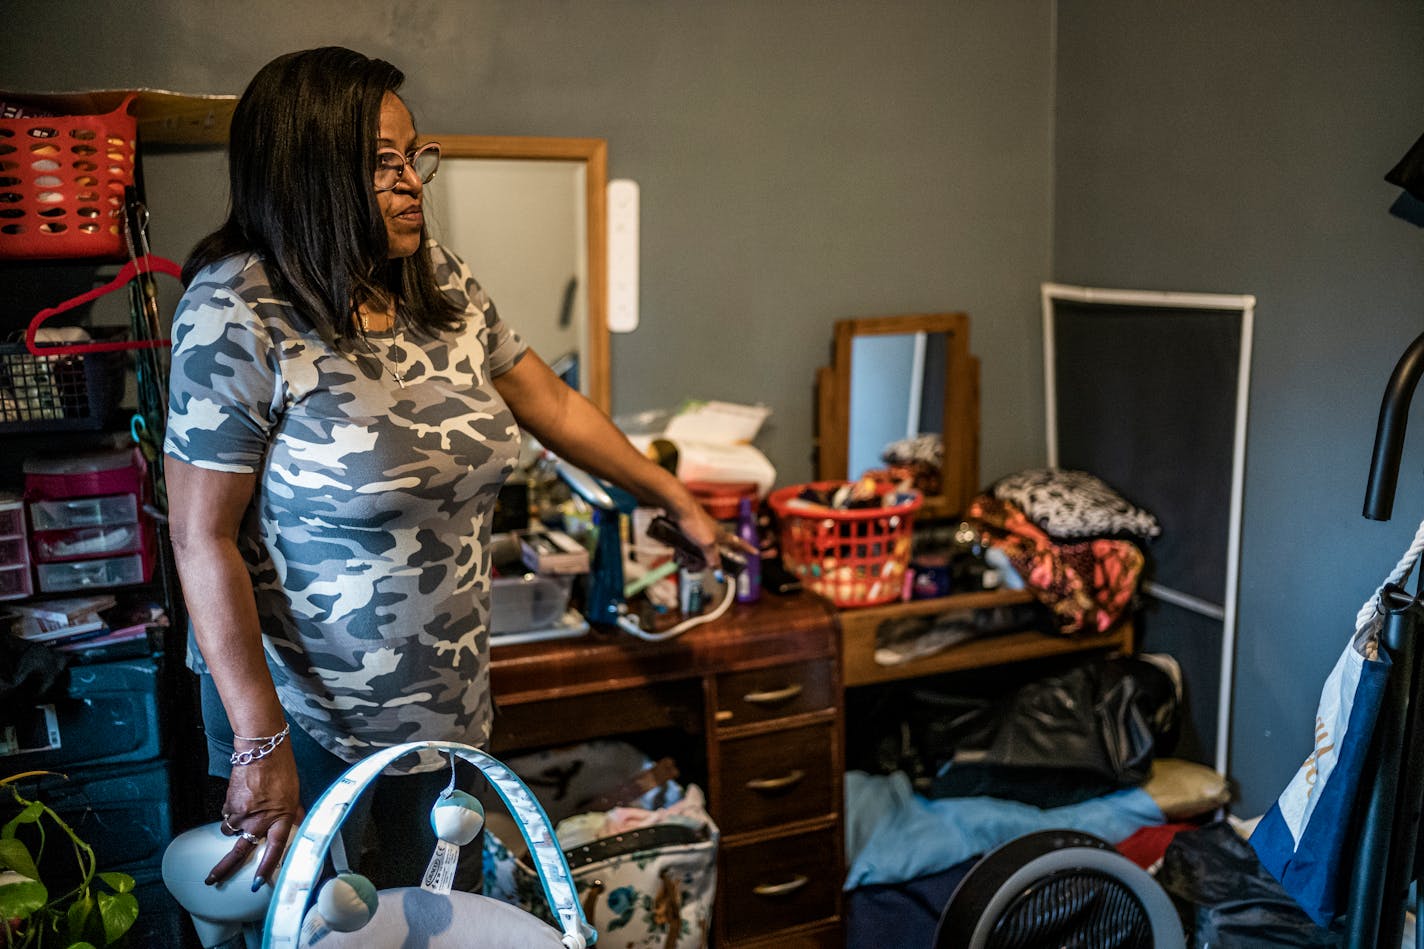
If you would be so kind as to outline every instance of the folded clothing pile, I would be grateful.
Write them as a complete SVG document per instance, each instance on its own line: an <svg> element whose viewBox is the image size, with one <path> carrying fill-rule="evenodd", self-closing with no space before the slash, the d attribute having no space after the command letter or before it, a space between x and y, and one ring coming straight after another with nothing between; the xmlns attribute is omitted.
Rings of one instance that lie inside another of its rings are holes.
<svg viewBox="0 0 1424 949"><path fill-rule="evenodd" d="M992 547L1002 552L1024 583L1052 611L1060 633L1105 632L1113 627L1132 605L1147 560L1141 544L1161 533L1155 516L1125 499L1099 478L1086 472L1057 469L1029 469L1001 479L971 503L967 514Z"/></svg>

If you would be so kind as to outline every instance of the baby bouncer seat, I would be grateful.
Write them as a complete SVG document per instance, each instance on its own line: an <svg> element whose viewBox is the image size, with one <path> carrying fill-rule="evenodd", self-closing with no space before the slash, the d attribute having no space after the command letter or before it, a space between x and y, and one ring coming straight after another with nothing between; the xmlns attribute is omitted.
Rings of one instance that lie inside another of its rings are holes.
<svg viewBox="0 0 1424 949"><path fill-rule="evenodd" d="M233 878L210 888L202 883L208 869L232 842L209 824L175 838L164 857L164 881L177 900L190 912L205 946L216 946L238 934L247 920L259 919L266 901L265 921L260 934L250 926L243 932L249 945L284 949L421 946L430 949L538 949L586 949L598 938L578 901L572 875L546 813L521 779L497 759L468 745L443 741L415 741L384 749L351 766L317 801L290 842L268 902L262 890L246 901L260 847ZM446 789L435 802L411 802L411 807L433 803L431 820L439 841L424 879L411 885L376 891L364 877L344 872L321 883L329 851L352 804L386 767L404 755L428 749L458 757L477 767L501 799L525 839L557 928L511 904L476 894L449 889L458 847L471 843L482 825L482 812L472 797Z"/></svg>

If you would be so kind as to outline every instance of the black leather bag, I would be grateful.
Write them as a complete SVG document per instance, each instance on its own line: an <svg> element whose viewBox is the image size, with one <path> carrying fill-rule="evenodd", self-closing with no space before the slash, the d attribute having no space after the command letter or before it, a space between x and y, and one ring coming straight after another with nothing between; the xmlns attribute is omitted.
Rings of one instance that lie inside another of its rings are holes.
<svg viewBox="0 0 1424 949"><path fill-rule="evenodd" d="M1137 657L1084 659L1021 685L1001 696L978 700L942 697L937 704L922 695L918 711L921 751L935 762L928 795L935 797L987 795L1053 808L1145 782L1156 755L1170 753L1178 734L1180 698L1176 677L1158 662ZM925 715L939 704L944 714Z"/></svg>

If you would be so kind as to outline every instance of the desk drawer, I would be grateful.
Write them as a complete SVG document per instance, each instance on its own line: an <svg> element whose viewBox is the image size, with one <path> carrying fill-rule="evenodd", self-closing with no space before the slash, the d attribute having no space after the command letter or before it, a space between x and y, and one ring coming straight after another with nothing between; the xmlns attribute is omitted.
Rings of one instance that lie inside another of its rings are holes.
<svg viewBox="0 0 1424 949"><path fill-rule="evenodd" d="M836 914L838 890L842 882L838 877L840 863L835 835L826 830L724 849L723 874L718 884L722 894L722 919L730 941L751 939L772 932L832 917Z"/></svg>
<svg viewBox="0 0 1424 949"><path fill-rule="evenodd" d="M721 742L721 779L720 800L713 805L724 835L830 814L839 811L839 804L833 799L834 777L834 722Z"/></svg>
<svg viewBox="0 0 1424 949"><path fill-rule="evenodd" d="M796 666L786 665L749 671L723 674L717 677L717 704L716 721L719 727L740 726L834 707L833 683L834 669L831 661L819 661Z"/></svg>

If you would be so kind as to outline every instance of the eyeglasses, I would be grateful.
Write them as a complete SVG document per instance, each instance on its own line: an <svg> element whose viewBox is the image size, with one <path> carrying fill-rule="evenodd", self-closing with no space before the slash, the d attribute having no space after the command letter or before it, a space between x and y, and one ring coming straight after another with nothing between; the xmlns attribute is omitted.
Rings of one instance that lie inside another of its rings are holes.
<svg viewBox="0 0 1424 949"><path fill-rule="evenodd" d="M373 177L375 192L380 193L394 190L403 178L408 165L414 170L416 177L422 184L431 180L437 171L440 160L440 144L432 142L404 155L395 149L387 148L378 150L376 154L375 172Z"/></svg>

